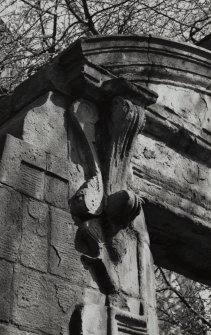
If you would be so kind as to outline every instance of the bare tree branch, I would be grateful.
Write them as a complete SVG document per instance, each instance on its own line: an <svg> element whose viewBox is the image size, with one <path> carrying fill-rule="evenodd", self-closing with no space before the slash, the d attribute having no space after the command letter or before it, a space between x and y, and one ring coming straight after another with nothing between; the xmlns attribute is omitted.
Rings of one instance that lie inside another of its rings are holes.
<svg viewBox="0 0 211 335"><path fill-rule="evenodd" d="M185 296L181 295L179 291L172 286L166 277L164 271L159 267L160 272L166 284L172 292L174 292L176 295L187 308L197 317L200 321L211 329L211 323L208 321L194 309L184 297Z"/></svg>

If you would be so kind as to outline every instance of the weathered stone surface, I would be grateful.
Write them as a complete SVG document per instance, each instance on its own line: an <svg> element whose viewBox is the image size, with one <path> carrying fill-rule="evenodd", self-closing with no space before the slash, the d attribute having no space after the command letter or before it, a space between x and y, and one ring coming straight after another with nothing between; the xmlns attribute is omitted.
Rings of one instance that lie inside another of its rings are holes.
<svg viewBox="0 0 211 335"><path fill-rule="evenodd" d="M68 111L68 117L69 121L68 124L80 145L76 147L79 165L80 164L84 171L86 178L85 182L77 191L74 198L71 202L72 213L73 213L77 216L84 216L92 214L99 215L102 211L103 185L99 159L96 148L96 125L99 120L99 112L96 105L86 100L82 99L74 102L70 107Z"/></svg>
<svg viewBox="0 0 211 335"><path fill-rule="evenodd" d="M82 334L84 335L99 334L106 335L107 333L107 322L108 324L107 317L107 310L105 306L101 306L92 304L88 305L85 305L82 310L81 313L81 322Z"/></svg>
<svg viewBox="0 0 211 335"><path fill-rule="evenodd" d="M66 180L68 180L69 175L68 174L68 169L69 167L67 159L62 158L62 157L47 153L47 166L46 170L51 173Z"/></svg>
<svg viewBox="0 0 211 335"><path fill-rule="evenodd" d="M68 182L63 179L60 178L55 176L46 174L45 179L45 201L55 206L56 207L61 208L68 209L68 193L69 187Z"/></svg>
<svg viewBox="0 0 211 335"><path fill-rule="evenodd" d="M151 321L147 323L147 326L148 334L159 334L159 329L157 321L156 313L156 309L154 308L149 307L148 310L148 316L147 314L148 320L149 320Z"/></svg>
<svg viewBox="0 0 211 335"><path fill-rule="evenodd" d="M40 202L28 198L24 198L23 209L22 235L21 246L21 263L27 267L34 268L41 271L47 272L48 266L48 236L50 227L49 226L49 211L48 206Z"/></svg>
<svg viewBox="0 0 211 335"><path fill-rule="evenodd" d="M85 288L83 291L83 303L86 305L93 304L98 305L105 306L106 302L106 296L102 293L99 291L92 288Z"/></svg>
<svg viewBox="0 0 211 335"><path fill-rule="evenodd" d="M157 110L161 117L166 118L168 122L181 127L189 131L191 135L194 135L199 138L206 142L211 143L211 118L209 110L209 106L211 106L211 101L210 96L199 92L195 92L183 87L174 87L167 85L162 84L158 85L151 84L150 88L158 93L159 99L158 97L157 103L161 106L163 106L163 108Z"/></svg>
<svg viewBox="0 0 211 335"><path fill-rule="evenodd" d="M192 131L196 130L195 131L198 136L202 130L203 126L206 122L208 115L208 106L206 100L209 100L209 97L193 91L192 92L186 88L171 87L171 85L167 85L161 84L158 86L151 84L151 90L156 89L158 96L157 103L165 107L168 116L170 116L170 121L172 118L172 121L180 120L181 124L184 122L184 125Z"/></svg>
<svg viewBox="0 0 211 335"><path fill-rule="evenodd" d="M140 291L141 301L144 307L144 311L146 311L146 317L148 321L147 326L149 334L159 334L158 327L156 311L155 285L154 270L153 265L153 261L150 248L148 243L140 241L138 246L139 250L138 249L139 259L139 269Z"/></svg>
<svg viewBox="0 0 211 335"><path fill-rule="evenodd" d="M79 40L78 42L71 46L60 56L61 60L64 64L76 62L79 54L89 61L106 69L117 75L125 78L134 82L143 83L148 83L151 81L156 81L156 83L175 83L179 86L188 86L194 89L209 89L208 83L211 74L210 69L210 55L209 51L201 49L191 45L151 36L117 36L112 36L98 37Z"/></svg>
<svg viewBox="0 0 211 335"><path fill-rule="evenodd" d="M20 169L18 181L16 185L17 189L22 193L26 194L32 197L37 199L42 200L44 196L44 184L45 176L44 171L40 170L35 167L22 162L20 166Z"/></svg>
<svg viewBox="0 0 211 335"><path fill-rule="evenodd" d="M150 249L148 244L143 242L140 242L138 248L139 248L138 252L139 256L139 271L140 289L140 293L142 301L147 305L147 309L150 307L154 309L154 313L155 315L156 305L155 292L154 290L155 286L155 282L153 265L153 261Z"/></svg>
<svg viewBox="0 0 211 335"><path fill-rule="evenodd" d="M0 178L1 182L8 185L18 189L21 189L33 197L43 198L43 193L44 183L43 178L44 176L42 172L46 169L46 153L41 149L35 146L29 144L10 135L7 135L2 157L0 169ZM34 179L31 183L28 181L32 178ZM36 180L38 181L38 185L36 185ZM33 177L33 170L34 172L34 178Z"/></svg>
<svg viewBox="0 0 211 335"><path fill-rule="evenodd" d="M163 143L142 135L139 135L135 153L132 161L133 169L135 176L140 177L140 183L146 183L141 190L142 193L151 196L155 198L157 202L163 203L165 200L165 203L183 210L188 213L193 214L200 219L205 220L210 218L211 202L210 192L209 192L211 184L211 169L195 161L168 147ZM163 191L165 189L165 194Z"/></svg>
<svg viewBox="0 0 211 335"><path fill-rule="evenodd" d="M158 94L153 91L151 91L143 86L134 85L132 84L127 80L121 77L115 79L109 80L104 83L103 82L102 88L106 97L111 99L113 97L120 96L124 96L125 99L127 99L135 104L140 106L145 107L152 104L153 103L155 103L158 97Z"/></svg>
<svg viewBox="0 0 211 335"><path fill-rule="evenodd" d="M22 161L36 167L37 168L41 170L45 170L46 168L46 155L45 151L40 148L33 145L28 144L27 142L21 141L20 143L22 147L21 153L21 157Z"/></svg>
<svg viewBox="0 0 211 335"><path fill-rule="evenodd" d="M0 334L3 335L34 335L36 334L30 331L21 330L17 327L12 325L0 324Z"/></svg>
<svg viewBox="0 0 211 335"><path fill-rule="evenodd" d="M55 208L51 208L51 229L50 252L50 259L49 264L50 268L50 272L61 277L69 279L73 283L79 285L83 287L85 283L89 286L97 287L95 283L92 280L89 271L84 266L81 260L81 254L79 250L83 249L83 245L77 243L77 227L73 223L71 214Z"/></svg>
<svg viewBox="0 0 211 335"><path fill-rule="evenodd" d="M130 312L115 308L111 307L113 308L109 308L108 313L108 328L111 333L116 335L121 334L144 334L148 335L147 328L147 321L145 317L143 316L138 315L130 313ZM154 333L157 334L159 333Z"/></svg>
<svg viewBox="0 0 211 335"><path fill-rule="evenodd" d="M10 313L12 305L12 290L13 270L13 264L10 263L4 260L0 260L0 320L7 321L9 321L10 317ZM1 326L0 325L0 329L1 331Z"/></svg>
<svg viewBox="0 0 211 335"><path fill-rule="evenodd" d="M9 129L14 136L22 135L23 120L26 115L22 112L27 110L31 103L34 107L34 101L38 101L50 91L58 91L66 96L71 95L78 96L78 94L86 98L89 98L100 101L102 98L102 90L99 89L104 81L109 80L116 77L112 73L85 60L83 60L75 66L73 72L73 68L64 62L60 63L60 57L57 57L52 64L48 64L39 71L33 76L30 77L15 89L12 96L2 98L0 102L0 124L2 125L0 135L3 135L7 133Z"/></svg>
<svg viewBox="0 0 211 335"><path fill-rule="evenodd" d="M48 334L56 335L60 334L65 335L69 335L69 326L70 316L72 313L74 306L81 301L82 292L80 288L61 279L59 279L54 276L45 275L35 271L27 269L18 265L15 267L14 280L14 299L12 313L12 320L14 323L31 329L32 332L42 331Z"/></svg>
<svg viewBox="0 0 211 335"><path fill-rule="evenodd" d="M70 179L69 186L69 199L71 199L75 194L78 189L84 184L85 180L84 171L80 164L78 163L74 163L70 157L68 163L68 165L69 181Z"/></svg>
<svg viewBox="0 0 211 335"><path fill-rule="evenodd" d="M122 247L122 257L121 262L116 263L113 271L118 273L119 283L119 289L125 293L130 296L137 297L140 291L139 284L138 262L137 255L137 242L136 238L133 233L128 231L124 232L120 231L115 237L115 240L112 241L116 249Z"/></svg>
<svg viewBox="0 0 211 335"><path fill-rule="evenodd" d="M13 190L6 187L0 184L0 197L1 201L0 214L0 258L4 258L11 261L17 261L19 256L19 249L21 237L21 231L22 209L22 200L21 195Z"/></svg>
<svg viewBox="0 0 211 335"><path fill-rule="evenodd" d="M60 156L67 157L67 137L65 116L66 102L64 97L58 93L47 93L46 95L40 98L39 103L36 100L30 107L30 109L27 113L24 120L23 133L23 139L27 142L37 146L41 148L47 152L56 154L59 152Z"/></svg>

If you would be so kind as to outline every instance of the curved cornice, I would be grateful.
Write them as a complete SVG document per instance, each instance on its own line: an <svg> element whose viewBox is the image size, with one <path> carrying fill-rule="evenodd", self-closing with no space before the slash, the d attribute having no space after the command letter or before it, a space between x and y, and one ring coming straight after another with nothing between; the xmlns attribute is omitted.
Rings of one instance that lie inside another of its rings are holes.
<svg viewBox="0 0 211 335"><path fill-rule="evenodd" d="M148 36L127 35L117 36L101 36L89 38L83 38L77 41L66 50L60 57L60 62L66 66L71 66L83 59L102 67L110 71L117 76L122 76L136 83L161 83L185 87L211 95L211 87L210 83L211 75L211 52L203 48L185 43L181 43L163 38Z"/></svg>
<svg viewBox="0 0 211 335"><path fill-rule="evenodd" d="M100 36L89 38L82 38L73 43L50 63L39 70L36 74L25 81L15 89L12 95L1 99L0 104L0 124L4 123L11 117L40 96L51 90L58 91L71 99L75 99L79 94L97 101L102 98L102 87L104 82L113 78L122 77L139 84L157 83L183 87L206 94L211 95L211 51L196 46L156 37L131 35L120 35L118 36Z"/></svg>

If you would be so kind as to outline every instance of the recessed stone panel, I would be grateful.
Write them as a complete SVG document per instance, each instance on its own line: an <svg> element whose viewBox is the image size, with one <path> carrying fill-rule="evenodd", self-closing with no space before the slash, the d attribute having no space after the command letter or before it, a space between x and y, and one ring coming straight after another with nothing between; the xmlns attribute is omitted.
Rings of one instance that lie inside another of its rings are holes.
<svg viewBox="0 0 211 335"><path fill-rule="evenodd" d="M37 171L44 171L46 168L46 154L43 150L39 148L14 137L10 135L7 135L1 162L0 171L0 179L2 183L6 184L15 188L25 188L21 183L25 181L19 179L24 178L28 179L25 175L27 168L28 165L28 173L30 173L30 169L35 168L35 175ZM25 186L26 190L30 193L32 192Z"/></svg>
<svg viewBox="0 0 211 335"><path fill-rule="evenodd" d="M21 162L19 179L17 185L17 187L19 191L32 197L37 199L42 200L44 196L44 181L45 175L43 170L39 169L32 165L30 165L24 162Z"/></svg>

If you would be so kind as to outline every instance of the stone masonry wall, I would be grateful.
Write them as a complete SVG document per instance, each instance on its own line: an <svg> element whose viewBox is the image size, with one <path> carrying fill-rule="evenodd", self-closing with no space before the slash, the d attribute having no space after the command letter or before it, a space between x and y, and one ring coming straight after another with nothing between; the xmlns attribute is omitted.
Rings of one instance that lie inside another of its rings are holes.
<svg viewBox="0 0 211 335"><path fill-rule="evenodd" d="M56 93L48 93L35 101L20 112L19 122L6 138L1 161L0 178L0 227L0 335L30 335L34 334L65 335L69 334L69 324L72 312L76 304L85 302L88 297L95 302L103 298L89 272L82 264L76 241L77 227L70 213L68 202L68 195L74 192L79 185L74 185L74 176L81 173L79 167L68 164L67 154L68 140L65 111L66 100L63 96ZM20 131L20 124L22 128L22 138L13 137Z"/></svg>

